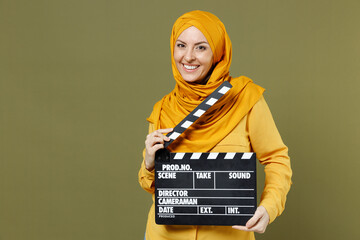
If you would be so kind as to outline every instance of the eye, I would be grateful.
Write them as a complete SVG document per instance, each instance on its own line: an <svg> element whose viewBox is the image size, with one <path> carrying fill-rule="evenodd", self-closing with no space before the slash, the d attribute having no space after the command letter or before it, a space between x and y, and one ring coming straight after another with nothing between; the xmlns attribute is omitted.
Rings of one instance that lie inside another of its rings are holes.
<svg viewBox="0 0 360 240"><path fill-rule="evenodd" d="M206 50L208 48L202 45L200 45L196 48L202 51Z"/></svg>
<svg viewBox="0 0 360 240"><path fill-rule="evenodd" d="M176 46L179 48L184 48L186 46L184 44L180 43L179 42Z"/></svg>

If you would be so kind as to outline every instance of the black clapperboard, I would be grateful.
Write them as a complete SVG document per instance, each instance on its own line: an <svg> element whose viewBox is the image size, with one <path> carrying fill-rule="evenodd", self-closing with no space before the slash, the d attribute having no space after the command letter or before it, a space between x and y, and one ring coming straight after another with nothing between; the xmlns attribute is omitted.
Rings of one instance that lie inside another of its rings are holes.
<svg viewBox="0 0 360 240"><path fill-rule="evenodd" d="M167 134L171 141L165 142L165 148L157 151L155 159L155 220L157 224L170 225L245 225L248 220L252 217L257 207L256 186L256 158L255 153L251 152L244 153L232 152L213 152L173 153L168 151L167 147L182 133L223 96L232 86L227 80L222 84L175 127L173 131Z"/></svg>

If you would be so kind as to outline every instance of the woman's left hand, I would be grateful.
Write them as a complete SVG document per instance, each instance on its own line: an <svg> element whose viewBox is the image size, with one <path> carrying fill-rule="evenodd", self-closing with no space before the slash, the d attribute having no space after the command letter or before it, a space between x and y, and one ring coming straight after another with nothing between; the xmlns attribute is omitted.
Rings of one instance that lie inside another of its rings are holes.
<svg viewBox="0 0 360 240"><path fill-rule="evenodd" d="M249 219L245 226L232 226L232 228L245 231L248 231L260 233L264 233L268 224L269 224L269 219L270 221L269 215L266 210L265 207L261 206L259 206L255 212L252 218Z"/></svg>

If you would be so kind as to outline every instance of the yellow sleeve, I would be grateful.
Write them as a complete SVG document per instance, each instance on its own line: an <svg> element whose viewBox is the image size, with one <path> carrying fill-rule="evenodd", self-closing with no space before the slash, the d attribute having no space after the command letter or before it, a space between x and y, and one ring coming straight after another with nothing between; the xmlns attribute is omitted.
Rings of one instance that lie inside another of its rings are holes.
<svg viewBox="0 0 360 240"><path fill-rule="evenodd" d="M143 159L138 175L138 180L141 187L148 192L152 194L153 193L155 192L154 184L155 180L155 174L154 176L155 171L154 169L151 171L150 171L146 169L144 161L145 157L145 150L147 149L144 149L143 152ZM153 132L154 131L154 127L152 123L150 123L149 128L149 133Z"/></svg>
<svg viewBox="0 0 360 240"><path fill-rule="evenodd" d="M292 183L291 180L292 172L290 164L290 159L288 155L288 149L284 144L278 131L268 106L263 96L253 107L248 116L249 137L253 150L256 154L261 164L265 165L265 186L261 198L260 205L265 207L270 217L270 223L274 221L274 219L282 213L285 207L286 197Z"/></svg>

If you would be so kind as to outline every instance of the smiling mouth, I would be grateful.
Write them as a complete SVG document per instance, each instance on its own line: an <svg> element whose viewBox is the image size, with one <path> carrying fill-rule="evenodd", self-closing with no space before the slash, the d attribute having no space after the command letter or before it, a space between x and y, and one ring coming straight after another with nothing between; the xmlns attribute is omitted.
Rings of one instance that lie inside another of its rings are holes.
<svg viewBox="0 0 360 240"><path fill-rule="evenodd" d="M192 66L183 64L183 67L188 70L193 70L197 69L200 65L198 65Z"/></svg>

